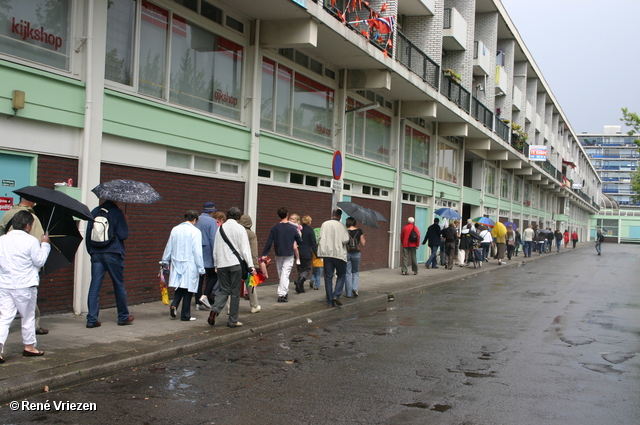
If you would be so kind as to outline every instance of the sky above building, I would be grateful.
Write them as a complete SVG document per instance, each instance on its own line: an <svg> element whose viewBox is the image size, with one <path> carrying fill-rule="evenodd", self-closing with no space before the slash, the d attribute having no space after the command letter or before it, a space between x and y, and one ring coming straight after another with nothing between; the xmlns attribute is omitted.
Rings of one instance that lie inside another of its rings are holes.
<svg viewBox="0 0 640 425"><path fill-rule="evenodd" d="M586 0L501 0L505 8L555 97L577 135L581 133L602 133L604 125L621 125L623 131L629 131L620 120L622 107L627 107L630 111L640 113L640 47L637 29L640 12L640 0L610 0L606 1Z"/></svg>

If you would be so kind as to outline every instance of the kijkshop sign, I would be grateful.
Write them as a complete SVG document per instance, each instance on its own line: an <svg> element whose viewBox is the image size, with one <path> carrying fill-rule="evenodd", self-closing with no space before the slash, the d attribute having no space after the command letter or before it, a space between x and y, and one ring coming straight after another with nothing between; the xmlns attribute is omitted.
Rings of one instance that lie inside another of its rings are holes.
<svg viewBox="0 0 640 425"><path fill-rule="evenodd" d="M56 51L62 47L63 43L63 38L49 32L42 26L38 27L33 25L31 22L20 19L18 21L14 16L11 21L11 33L18 35L22 41L27 41L31 40L48 45L54 48Z"/></svg>

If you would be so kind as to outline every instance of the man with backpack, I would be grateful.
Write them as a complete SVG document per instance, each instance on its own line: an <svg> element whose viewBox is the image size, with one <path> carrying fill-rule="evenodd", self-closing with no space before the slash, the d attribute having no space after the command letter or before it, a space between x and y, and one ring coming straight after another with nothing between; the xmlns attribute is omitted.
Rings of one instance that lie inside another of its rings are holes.
<svg viewBox="0 0 640 425"><path fill-rule="evenodd" d="M403 256L401 268L402 275L408 275L408 270L407 264L410 259L412 270L414 275L418 275L418 267L416 255L417 248L419 247L420 241L420 232L414 223L415 221L413 217L408 217L408 224L404 226L401 232L401 242L403 249Z"/></svg>
<svg viewBox="0 0 640 425"><path fill-rule="evenodd" d="M597 229L597 232L595 246L597 253L597 255L601 255L601 246L602 244L605 240L605 238L601 230L602 229Z"/></svg>
<svg viewBox="0 0 640 425"><path fill-rule="evenodd" d="M114 201L108 200L91 211L95 222L88 222L85 239L87 250L91 258L91 282L88 295L88 310L86 328L100 327L99 314L99 295L105 273L108 272L113 283L115 297L118 314L118 325L131 325L134 319L129 313L124 285L124 276L123 272L125 251L124 241L128 236L128 225L124 215Z"/></svg>

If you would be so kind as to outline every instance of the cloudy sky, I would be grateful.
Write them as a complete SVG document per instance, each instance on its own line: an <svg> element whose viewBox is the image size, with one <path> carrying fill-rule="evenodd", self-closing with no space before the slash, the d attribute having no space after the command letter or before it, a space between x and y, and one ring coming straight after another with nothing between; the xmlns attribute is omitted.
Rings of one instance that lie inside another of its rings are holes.
<svg viewBox="0 0 640 425"><path fill-rule="evenodd" d="M583 132L602 133L604 125L624 125L620 120L622 107L627 107L630 111L640 113L640 39L638 32L640 13L640 0L528 0L501 0L503 4L577 135ZM623 131L629 130L623 126Z"/></svg>

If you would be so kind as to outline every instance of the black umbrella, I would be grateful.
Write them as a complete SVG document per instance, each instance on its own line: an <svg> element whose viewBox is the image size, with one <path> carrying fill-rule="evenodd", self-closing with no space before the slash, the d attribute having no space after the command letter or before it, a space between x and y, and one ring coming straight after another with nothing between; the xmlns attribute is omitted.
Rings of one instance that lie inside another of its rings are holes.
<svg viewBox="0 0 640 425"><path fill-rule="evenodd" d="M338 202L337 205L346 213L351 217L355 219L364 225L370 226L378 229L377 221L382 221L387 222L386 218L380 213L376 211L369 208L363 207L359 205L352 202Z"/></svg>
<svg viewBox="0 0 640 425"><path fill-rule="evenodd" d="M34 207L35 214L41 221L48 220L49 224L48 229L51 247L51 251L47 260L41 271L43 276L54 272L70 265L74 262L75 255L78 248L83 239L78 230L76 222L64 209L39 204Z"/></svg>
<svg viewBox="0 0 640 425"><path fill-rule="evenodd" d="M117 179L108 182L102 183L91 190L98 198L103 199L126 203L151 204L163 199L153 188L150 184L133 180Z"/></svg>
<svg viewBox="0 0 640 425"><path fill-rule="evenodd" d="M80 219L93 221L93 217L88 207L80 202L62 192L38 186L29 186L18 189L13 192L28 200L42 205L54 207L62 207L70 214ZM44 220L41 220L42 224L48 228L49 217Z"/></svg>

